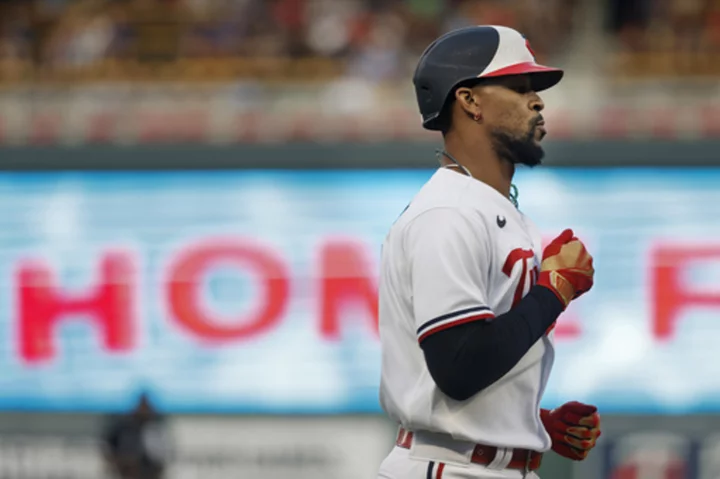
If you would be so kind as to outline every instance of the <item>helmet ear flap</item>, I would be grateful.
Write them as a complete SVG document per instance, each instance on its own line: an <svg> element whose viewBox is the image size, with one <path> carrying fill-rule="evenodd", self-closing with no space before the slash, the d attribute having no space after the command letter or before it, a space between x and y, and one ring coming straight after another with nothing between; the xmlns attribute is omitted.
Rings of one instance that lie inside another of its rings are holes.
<svg viewBox="0 0 720 479"><path fill-rule="evenodd" d="M429 79L421 79L415 82L415 87L418 104L422 113L424 126L429 129L434 130L438 129L436 125L443 105L439 103L442 99L438 95L441 88Z"/></svg>
<svg viewBox="0 0 720 479"><path fill-rule="evenodd" d="M433 89L429 82L422 81L418 86L419 95L421 96L421 103L428 104L432 104L433 100Z"/></svg>
<svg viewBox="0 0 720 479"><path fill-rule="evenodd" d="M444 100L437 119L436 121L437 129L443 133L443 135L446 135L452 125L452 110L455 103L455 94L456 88L453 88Z"/></svg>

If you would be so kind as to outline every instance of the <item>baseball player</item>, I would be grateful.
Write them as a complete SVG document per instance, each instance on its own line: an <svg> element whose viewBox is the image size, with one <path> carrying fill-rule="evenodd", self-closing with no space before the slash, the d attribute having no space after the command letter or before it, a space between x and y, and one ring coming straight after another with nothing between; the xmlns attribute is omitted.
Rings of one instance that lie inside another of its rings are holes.
<svg viewBox="0 0 720 479"><path fill-rule="evenodd" d="M550 412L539 407L554 359L553 326L568 304L592 288L594 271L591 256L570 228L563 232L542 251L540 234L534 224L519 210L512 180L516 165L537 166L544 155L540 143L546 133L541 112L545 106L537 93L559 83L564 72L537 64L528 42L518 31L500 26L476 26L452 31L433 42L421 56L413 79L424 128L442 132L445 148L438 153L442 164L394 223L383 244L379 301L382 368L380 399L384 409L400 426L396 445L381 465L378 478L394 479L512 478L533 477L548 449L575 460L584 459L600 435L597 408L572 401Z"/></svg>

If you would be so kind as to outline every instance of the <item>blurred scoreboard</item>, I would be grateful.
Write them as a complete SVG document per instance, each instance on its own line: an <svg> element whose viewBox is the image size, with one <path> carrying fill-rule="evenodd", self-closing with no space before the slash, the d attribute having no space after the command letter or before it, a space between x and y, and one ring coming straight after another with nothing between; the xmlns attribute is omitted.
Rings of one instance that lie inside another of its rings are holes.
<svg viewBox="0 0 720 479"><path fill-rule="evenodd" d="M701 437L695 437L674 431L640 431L616 437L610 440L604 440L599 453L604 455L606 459L602 478L607 479L641 479L645 478L662 479L717 479L720 475L720 437L712 434Z"/></svg>
<svg viewBox="0 0 720 479"><path fill-rule="evenodd" d="M128 406L140 389L149 391L160 407L170 412L307 413L379 412L380 351L377 330L377 270L385 232L433 171L367 171L286 171L86 173L17 173L0 175L0 409L109 411ZM606 412L649 413L720 412L720 379L715 362L720 327L720 170L586 169L540 169L518 172L519 204L549 238L572 226L594 255L597 272L595 289L568 308L555 331L558 353L545 401L547 407L572 399L596 403Z"/></svg>

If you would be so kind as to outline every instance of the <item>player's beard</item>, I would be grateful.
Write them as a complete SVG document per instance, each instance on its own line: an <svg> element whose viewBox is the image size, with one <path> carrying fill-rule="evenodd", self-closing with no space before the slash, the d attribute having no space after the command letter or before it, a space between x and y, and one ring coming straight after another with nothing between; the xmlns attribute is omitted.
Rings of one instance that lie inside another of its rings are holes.
<svg viewBox="0 0 720 479"><path fill-rule="evenodd" d="M541 164L545 153L541 146L535 140L535 133L541 116L530 121L529 130L525 135L520 136L511 134L507 130L498 128L491 131L491 138L493 146L499 157L513 164L522 164L530 167L534 167Z"/></svg>

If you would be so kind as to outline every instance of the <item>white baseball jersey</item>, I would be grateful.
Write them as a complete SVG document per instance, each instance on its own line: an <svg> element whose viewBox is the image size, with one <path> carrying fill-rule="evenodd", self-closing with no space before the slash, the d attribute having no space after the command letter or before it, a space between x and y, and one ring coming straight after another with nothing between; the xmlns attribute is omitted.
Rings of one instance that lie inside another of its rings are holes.
<svg viewBox="0 0 720 479"><path fill-rule="evenodd" d="M381 404L390 417L407 429L447 433L457 439L501 447L523 448L544 452L550 449L551 441L539 418L539 406L554 360L554 350L551 331L536 343L512 370L495 383L466 401L455 401L441 392L430 375L419 342L428 336L448 328L472 321L489 321L506 312L526 294L537 279L541 255L541 239L538 229L506 197L482 182L442 167L426 183L392 227L383 244L379 296L380 333L382 346Z"/></svg>

